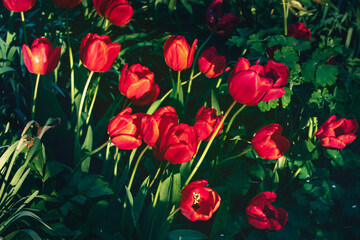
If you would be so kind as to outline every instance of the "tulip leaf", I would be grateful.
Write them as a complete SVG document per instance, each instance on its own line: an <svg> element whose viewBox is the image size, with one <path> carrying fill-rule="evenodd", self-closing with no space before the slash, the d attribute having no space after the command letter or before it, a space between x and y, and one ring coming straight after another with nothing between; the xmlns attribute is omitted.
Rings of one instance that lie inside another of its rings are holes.
<svg viewBox="0 0 360 240"><path fill-rule="evenodd" d="M1 67L0 70L0 74L3 74L7 72L14 71L16 70L14 68L5 66L6 67Z"/></svg>
<svg viewBox="0 0 360 240"><path fill-rule="evenodd" d="M82 155L87 155L91 152L93 143L93 133L91 125L89 123L86 136L83 144L81 149L83 153ZM83 159L81 164L81 168L83 172L88 172L90 167L91 156L88 156Z"/></svg>
<svg viewBox="0 0 360 240"><path fill-rule="evenodd" d="M216 214L214 222L211 229L211 239L215 239L215 237L224 232L225 232L227 225L228 218L230 209L230 204L231 194L232 193L228 192L225 198L226 199L222 199L220 206Z"/></svg>
<svg viewBox="0 0 360 240"><path fill-rule="evenodd" d="M179 0L181 1L183 5L190 14L193 14L193 10L191 4L190 5L189 0Z"/></svg>
<svg viewBox="0 0 360 240"><path fill-rule="evenodd" d="M214 90L211 90L211 107L212 109L216 109L218 116L221 112L221 110L219 104L219 103Z"/></svg>
<svg viewBox="0 0 360 240"><path fill-rule="evenodd" d="M182 229L177 229L179 230L175 230L168 233L167 239L170 240L180 240L178 239L187 240L200 240L209 239L209 237L202 233L194 230Z"/></svg>
<svg viewBox="0 0 360 240"><path fill-rule="evenodd" d="M134 209L134 217L136 222L137 222L140 216L143 206L145 202L145 199L149 189L150 177L149 175L143 182L139 190L139 191L134 200L134 205L133 203Z"/></svg>

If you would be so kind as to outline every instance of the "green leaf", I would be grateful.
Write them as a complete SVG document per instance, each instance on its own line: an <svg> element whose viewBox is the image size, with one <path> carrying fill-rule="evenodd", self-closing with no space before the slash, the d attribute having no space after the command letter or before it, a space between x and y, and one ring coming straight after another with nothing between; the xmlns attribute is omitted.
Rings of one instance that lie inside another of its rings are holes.
<svg viewBox="0 0 360 240"><path fill-rule="evenodd" d="M286 91L284 95L281 98L282 107L285 108L289 105L291 101L291 97L293 94L292 90L288 89L290 88L284 87L285 92Z"/></svg>
<svg viewBox="0 0 360 240"><path fill-rule="evenodd" d="M210 239L206 235L200 232L194 230L180 229L179 230L175 230L168 233L167 239L170 240L177 240L181 239L182 240L199 240Z"/></svg>
<svg viewBox="0 0 360 240"><path fill-rule="evenodd" d="M134 200L134 211L135 221L138 221L139 218L144 204L145 203L145 199L149 189L150 177L149 175L143 182Z"/></svg>
<svg viewBox="0 0 360 240"><path fill-rule="evenodd" d="M228 188L232 190L235 193L239 195L244 196L248 191L251 185L251 180L249 176L244 174L239 174L241 173L237 174L232 174L228 176L226 184Z"/></svg>
<svg viewBox="0 0 360 240"><path fill-rule="evenodd" d="M211 107L212 109L216 109L218 115L219 113L220 115L221 110L219 104L219 103L214 90L211 90Z"/></svg>
<svg viewBox="0 0 360 240"><path fill-rule="evenodd" d="M275 100L271 100L267 102L260 102L258 105L259 108L261 112L266 112L272 109L275 109L279 104L279 99L273 99Z"/></svg>
<svg viewBox="0 0 360 240"><path fill-rule="evenodd" d="M191 4L190 6L189 0L180 0L184 6L190 14L193 14L193 10Z"/></svg>
<svg viewBox="0 0 360 240"><path fill-rule="evenodd" d="M312 59L302 64L302 71L301 73L304 78L304 81L307 82L313 82L315 74L316 66L317 66L317 62L314 60Z"/></svg>
<svg viewBox="0 0 360 240"><path fill-rule="evenodd" d="M322 86L326 86L327 85L331 86L331 85L335 84L337 78L338 70L336 66L330 65L320 65L316 71L316 83Z"/></svg>
<svg viewBox="0 0 360 240"><path fill-rule="evenodd" d="M0 75L6 73L6 72L15 71L15 69L14 68L5 66L6 67L1 67L0 70Z"/></svg>
<svg viewBox="0 0 360 240"><path fill-rule="evenodd" d="M230 210L230 204L231 194L229 191L224 199L222 200L219 208L216 214L216 216L213 224L211 230L211 239L215 239L215 237L224 232L225 232L227 226L227 222Z"/></svg>
<svg viewBox="0 0 360 240"><path fill-rule="evenodd" d="M87 130L86 138L85 139L81 149L84 154L82 155L87 155L87 157L86 158L82 160L81 166L81 170L84 172L88 172L90 167L91 156L88 156L88 154L92 151L93 139L93 133L91 125L89 123Z"/></svg>

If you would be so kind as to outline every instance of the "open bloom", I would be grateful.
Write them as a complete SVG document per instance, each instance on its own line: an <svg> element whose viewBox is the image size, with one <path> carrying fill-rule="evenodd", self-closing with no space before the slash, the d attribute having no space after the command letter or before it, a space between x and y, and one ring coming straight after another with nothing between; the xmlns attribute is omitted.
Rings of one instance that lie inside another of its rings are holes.
<svg viewBox="0 0 360 240"><path fill-rule="evenodd" d="M99 15L106 18L113 24L117 26L123 26L130 22L131 19L133 15L133 9L129 2L126 0L93 0L93 3L96 10Z"/></svg>
<svg viewBox="0 0 360 240"><path fill-rule="evenodd" d="M182 123L177 125L174 124L163 133L160 141L160 145L158 149L154 149L154 154L157 159L162 160L166 160L173 164L178 164L190 161L196 154L199 141L197 133L194 127Z"/></svg>
<svg viewBox="0 0 360 240"><path fill-rule="evenodd" d="M206 108L204 107L206 106L202 106L197 113L194 125L198 134L199 138L199 140L204 141L202 140L209 141L214 132L219 125L223 117L224 116L217 116L217 112L216 109ZM221 128L217 135L219 134L223 126L223 123L221 127Z"/></svg>
<svg viewBox="0 0 360 240"><path fill-rule="evenodd" d="M54 71L58 64L60 59L61 49L60 47L53 48L53 46L49 39L45 38L46 37L42 37L34 40L30 49L25 43L22 47L22 51L24 62L29 72L36 74L47 75L51 74Z"/></svg>
<svg viewBox="0 0 360 240"><path fill-rule="evenodd" d="M23 12L28 10L32 8L35 4L36 0L3 0L3 2L6 8L11 11L18 12Z"/></svg>
<svg viewBox="0 0 360 240"><path fill-rule="evenodd" d="M191 47L190 49L190 47L185 38L185 37L178 35L173 35L167 39L163 47L164 57L167 65L175 71L181 71L188 68L192 65L196 46L197 42L197 39L195 39Z"/></svg>
<svg viewBox="0 0 360 240"><path fill-rule="evenodd" d="M90 70L96 72L107 72L111 68L119 53L121 48L119 43L112 43L110 37L106 35L100 35L88 33L82 40L80 45L79 56L83 64Z"/></svg>
<svg viewBox="0 0 360 240"><path fill-rule="evenodd" d="M219 56L216 49L213 45L212 47L208 48L201 53L198 59L199 70L209 78L214 78L222 74L226 65L226 60L224 56L220 55Z"/></svg>
<svg viewBox="0 0 360 240"><path fill-rule="evenodd" d="M265 77L272 80L273 84L271 88L265 95L261 101L265 102L268 101L282 97L285 93L285 90L281 87L285 86L288 81L289 75L289 71L287 67L287 66L282 63L276 62L272 60L269 60L264 66L264 77Z"/></svg>
<svg viewBox="0 0 360 240"><path fill-rule="evenodd" d="M55 5L61 8L71 9L77 6L82 0L54 0Z"/></svg>
<svg viewBox="0 0 360 240"><path fill-rule="evenodd" d="M278 124L270 124L263 127L258 131L255 134L251 142L254 149L259 156L263 158L272 160L277 159L284 155L285 152L289 149L290 145L288 139L282 136L282 127Z"/></svg>
<svg viewBox="0 0 360 240"><path fill-rule="evenodd" d="M231 13L226 13L224 16L223 13L222 5L223 1L221 0L214 0L207 10L206 15L206 20L208 28L213 31L218 35L223 36L227 36L231 35L234 30L240 25L241 21L239 18Z"/></svg>
<svg viewBox="0 0 360 240"><path fill-rule="evenodd" d="M129 106L121 112L114 118L109 122L108 129L107 131L111 138L111 142L115 145L120 149L129 150L134 149L140 146L142 142L140 133L141 127L141 120L145 113L137 113L131 115L132 110Z"/></svg>
<svg viewBox="0 0 360 240"><path fill-rule="evenodd" d="M346 144L350 143L356 139L355 133L358 128L358 122L354 119L348 119L342 118L336 121L336 116L332 115L327 121L320 126L318 130L315 134L316 137L320 139L320 144L326 148L335 149L343 149L346 145Z"/></svg>
<svg viewBox="0 0 360 240"><path fill-rule="evenodd" d="M209 187L206 187L208 181L204 180L198 180L200 181L195 181L189 184L182 189L181 194L180 202L179 202L181 213L187 218L192 221L200 220L205 221L211 218L213 213L217 210L220 205L221 199L219 195Z"/></svg>
<svg viewBox="0 0 360 240"><path fill-rule="evenodd" d="M306 40L310 40L311 42L311 30L306 28L304 23L302 22L297 22L299 23L292 24L287 27L288 36L291 36L297 39Z"/></svg>
<svg viewBox="0 0 360 240"><path fill-rule="evenodd" d="M145 106L149 105L154 102L157 98L160 90L158 85L154 83L154 73L152 72L146 67L139 64L133 64L128 70L128 64L125 65L121 73L119 84L119 91L133 102L136 106Z"/></svg>
<svg viewBox="0 0 360 240"><path fill-rule="evenodd" d="M276 208L271 205L272 201L273 203L277 197L275 193L267 191L261 193L256 196L249 202L249 206L246 208L246 212L249 225L250 224L256 228L269 230L276 231L283 229L288 220L288 213L284 209L280 208Z"/></svg>

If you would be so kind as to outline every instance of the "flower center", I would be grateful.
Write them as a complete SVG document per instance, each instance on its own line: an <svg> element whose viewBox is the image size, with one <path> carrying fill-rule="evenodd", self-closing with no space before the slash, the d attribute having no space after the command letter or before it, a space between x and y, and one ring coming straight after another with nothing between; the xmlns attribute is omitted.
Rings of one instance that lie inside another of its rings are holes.
<svg viewBox="0 0 360 240"><path fill-rule="evenodd" d="M201 195L197 193L193 192L193 203L192 207L196 210L198 210L200 208L199 204Z"/></svg>

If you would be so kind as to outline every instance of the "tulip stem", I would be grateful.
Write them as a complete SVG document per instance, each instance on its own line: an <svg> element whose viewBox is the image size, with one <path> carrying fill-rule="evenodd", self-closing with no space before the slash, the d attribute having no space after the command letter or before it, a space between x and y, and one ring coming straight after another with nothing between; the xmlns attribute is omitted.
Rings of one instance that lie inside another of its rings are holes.
<svg viewBox="0 0 360 240"><path fill-rule="evenodd" d="M72 51L70 38L69 23L69 12L67 9L66 14L66 28L67 40L69 56L70 73L71 87L71 112L73 112L75 108L75 82L74 71L74 67L73 56Z"/></svg>
<svg viewBox="0 0 360 240"><path fill-rule="evenodd" d="M86 121L86 125L88 124L90 119L91 115L94 105L97 95L99 87L99 82L100 78L98 78L98 80L95 90L91 104L89 109L88 114Z"/></svg>
<svg viewBox="0 0 360 240"><path fill-rule="evenodd" d="M173 89L171 89L165 94L164 95L160 100L160 102L163 102L166 98L167 97L172 93ZM181 85L184 85L188 83L188 81L184 81L186 82L182 82Z"/></svg>
<svg viewBox="0 0 360 240"><path fill-rule="evenodd" d="M181 71L178 71L177 84L177 96L180 96L180 92L181 80Z"/></svg>
<svg viewBox="0 0 360 240"><path fill-rule="evenodd" d="M25 44L28 45L27 34L26 25L25 21L24 12L20 12L21 16L22 23L23 27L24 35Z"/></svg>
<svg viewBox="0 0 360 240"><path fill-rule="evenodd" d="M34 119L35 113L35 108L37 95L39 82L40 76L40 74L37 74L37 76L35 86L33 99L32 106L31 119Z"/></svg>
<svg viewBox="0 0 360 240"><path fill-rule="evenodd" d="M204 159L211 145L221 128L225 120L237 102L235 101L234 101L227 110L224 115L222 119L216 129L213 133L201 156L198 162L188 178L185 183L185 186L188 185L191 180L197 171L199 167Z"/></svg>
<svg viewBox="0 0 360 240"><path fill-rule="evenodd" d="M160 166L159 166L155 175L149 186L150 189L151 187L154 183L156 179L160 172L162 166L162 162L160 162Z"/></svg>
<svg viewBox="0 0 360 240"><path fill-rule="evenodd" d="M287 12L285 0L282 0L283 5L284 19L284 33L286 37L287 35Z"/></svg>
<svg viewBox="0 0 360 240"><path fill-rule="evenodd" d="M138 157L136 162L131 176L129 182L128 187L129 192L131 189L135 174L141 159L144 154L149 147L149 145L147 145L143 150Z"/></svg>
<svg viewBox="0 0 360 240"><path fill-rule="evenodd" d="M216 167L216 169L221 165L226 162L230 160L238 158L242 156L253 149L251 146L250 148L245 150L241 153L235 156L230 157L220 162Z"/></svg>
<svg viewBox="0 0 360 240"><path fill-rule="evenodd" d="M223 138L223 143L226 139L227 133L228 133L235 119L238 115L246 106L245 103L231 118L228 124Z"/></svg>
<svg viewBox="0 0 360 240"><path fill-rule="evenodd" d="M168 221L181 209L179 208L176 209L172 212L171 212L167 218L167 222Z"/></svg>
<svg viewBox="0 0 360 240"><path fill-rule="evenodd" d="M107 141L99 147L91 152L89 155L90 156L98 152L105 147L111 142L111 139L110 139Z"/></svg>
<svg viewBox="0 0 360 240"><path fill-rule="evenodd" d="M82 110L84 103L86 95L87 90L90 84L91 79L94 73L94 71L91 71L86 82L82 95L79 108L77 123L77 139L79 139L80 133L80 123Z"/></svg>

